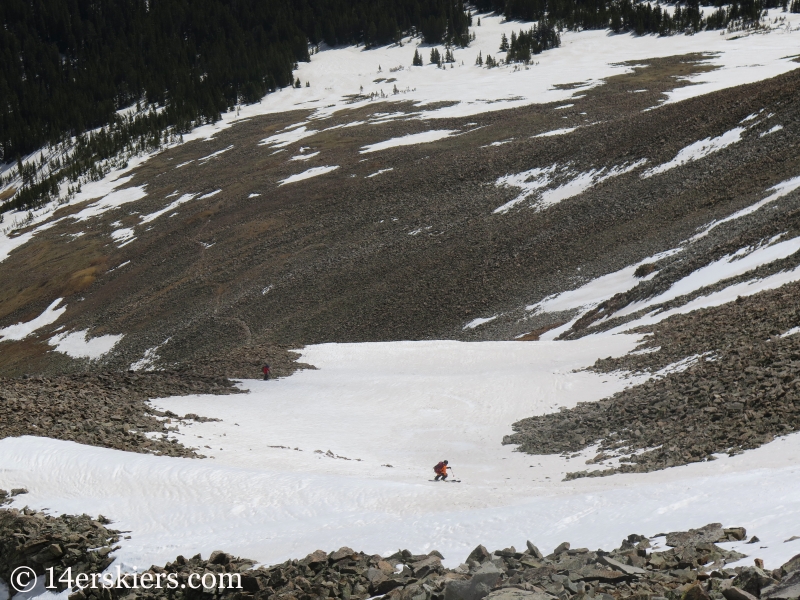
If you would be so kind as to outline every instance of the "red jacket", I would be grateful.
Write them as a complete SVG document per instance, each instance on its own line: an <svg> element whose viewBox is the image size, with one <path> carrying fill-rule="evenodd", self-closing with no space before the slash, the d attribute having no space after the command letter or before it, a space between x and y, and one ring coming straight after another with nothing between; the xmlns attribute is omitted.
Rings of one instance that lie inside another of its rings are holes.
<svg viewBox="0 0 800 600"><path fill-rule="evenodd" d="M262 370L264 374L268 374L270 371L270 367L267 365L265 365Z"/></svg>

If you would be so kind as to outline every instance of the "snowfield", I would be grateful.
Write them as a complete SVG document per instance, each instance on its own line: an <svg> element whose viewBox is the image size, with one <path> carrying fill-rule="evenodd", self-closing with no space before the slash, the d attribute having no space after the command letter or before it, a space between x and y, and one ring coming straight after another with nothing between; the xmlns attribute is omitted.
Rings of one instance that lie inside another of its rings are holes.
<svg viewBox="0 0 800 600"><path fill-rule="evenodd" d="M730 544L774 568L799 551L795 544L782 542L800 528L800 435L787 436L743 455L656 472L562 482L564 472L583 469L592 449L575 458L525 455L499 443L515 419L597 399L624 388L633 380L575 370L591 364L598 356L619 355L637 347L638 336L608 334L571 342L408 342L322 345L305 348L302 360L318 366L283 380L242 382L250 394L224 397L193 396L153 401L158 408L219 418L220 422L182 424L176 438L212 457L202 460L135 454L42 438L25 437L0 440L0 488L26 487L31 493L17 498L14 505L67 513L105 514L130 535L116 555L123 568L146 567L200 551L204 556L219 548L269 564L344 545L384 555L404 547L416 552L441 550L449 566L458 565L478 542L490 548L521 547L528 538L548 551L566 539L579 546L612 548L628 533L654 534L717 522L744 526L763 541L759 546ZM431 483L433 464L447 457L461 483Z"/></svg>

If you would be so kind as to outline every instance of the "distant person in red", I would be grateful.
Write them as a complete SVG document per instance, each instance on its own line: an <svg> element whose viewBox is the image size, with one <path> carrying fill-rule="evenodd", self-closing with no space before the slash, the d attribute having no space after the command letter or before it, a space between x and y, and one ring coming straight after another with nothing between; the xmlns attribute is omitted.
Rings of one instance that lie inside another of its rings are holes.
<svg viewBox="0 0 800 600"><path fill-rule="evenodd" d="M448 462L449 461L445 460L438 463L434 468L436 475L434 480L437 481L441 479L443 481L447 479L448 475L447 471L448 467Z"/></svg>
<svg viewBox="0 0 800 600"><path fill-rule="evenodd" d="M265 363L262 369L263 374L264 376L264 380L269 380L270 378L270 367L269 365Z"/></svg>

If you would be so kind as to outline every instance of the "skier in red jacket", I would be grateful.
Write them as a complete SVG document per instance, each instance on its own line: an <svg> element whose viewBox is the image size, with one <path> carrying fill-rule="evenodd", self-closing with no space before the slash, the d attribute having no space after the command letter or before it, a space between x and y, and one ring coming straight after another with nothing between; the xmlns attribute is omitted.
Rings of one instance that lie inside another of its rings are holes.
<svg viewBox="0 0 800 600"><path fill-rule="evenodd" d="M263 374L264 376L264 380L269 380L270 378L270 367L269 365L265 363L262 369Z"/></svg>
<svg viewBox="0 0 800 600"><path fill-rule="evenodd" d="M441 477L442 482L447 479L448 475L447 471L448 467L448 460L443 460L433 467L436 474L434 481L439 481Z"/></svg>

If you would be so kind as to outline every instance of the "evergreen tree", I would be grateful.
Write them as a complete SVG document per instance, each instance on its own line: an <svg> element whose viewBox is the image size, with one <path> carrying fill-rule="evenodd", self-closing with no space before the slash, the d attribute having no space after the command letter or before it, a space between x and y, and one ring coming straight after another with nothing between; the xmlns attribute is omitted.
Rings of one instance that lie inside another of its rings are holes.
<svg viewBox="0 0 800 600"><path fill-rule="evenodd" d="M423 66L423 62L422 58L417 50L415 50L413 59L412 60L412 65L415 66Z"/></svg>
<svg viewBox="0 0 800 600"><path fill-rule="evenodd" d="M482 54L479 50L479 53L476 59L475 64L482 67L483 65L483 61Z"/></svg>
<svg viewBox="0 0 800 600"><path fill-rule="evenodd" d="M508 39L505 34L506 33L503 33L501 38L501 42L500 46L499 51L504 52L508 51L509 47L509 44Z"/></svg>

